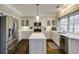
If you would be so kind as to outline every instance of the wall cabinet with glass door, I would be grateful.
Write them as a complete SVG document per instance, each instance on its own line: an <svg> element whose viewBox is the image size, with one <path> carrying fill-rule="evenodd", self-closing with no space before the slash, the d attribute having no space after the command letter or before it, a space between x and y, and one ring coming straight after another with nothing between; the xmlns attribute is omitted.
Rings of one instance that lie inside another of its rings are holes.
<svg viewBox="0 0 79 59"><path fill-rule="evenodd" d="M27 20L21 20L21 26L29 26L29 21Z"/></svg>

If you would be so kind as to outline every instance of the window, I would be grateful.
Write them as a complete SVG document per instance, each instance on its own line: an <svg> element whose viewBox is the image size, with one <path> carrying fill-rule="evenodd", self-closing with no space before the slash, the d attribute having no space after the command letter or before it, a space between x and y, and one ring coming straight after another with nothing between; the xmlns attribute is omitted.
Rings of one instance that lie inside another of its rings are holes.
<svg viewBox="0 0 79 59"><path fill-rule="evenodd" d="M78 12L73 14L72 14L60 19L59 24L59 29L60 31L64 31L72 33L79 33L79 13Z"/></svg>
<svg viewBox="0 0 79 59"><path fill-rule="evenodd" d="M60 19L60 31L64 31L67 32L67 31L68 19L66 18L62 18L64 19Z"/></svg>
<svg viewBox="0 0 79 59"><path fill-rule="evenodd" d="M74 32L74 20L75 22L74 16L70 16L69 19L69 32Z"/></svg>
<svg viewBox="0 0 79 59"><path fill-rule="evenodd" d="M69 21L70 21L69 24L69 32L75 33L79 33L79 14L75 14L77 15L70 16Z"/></svg>
<svg viewBox="0 0 79 59"><path fill-rule="evenodd" d="M74 30L74 33L79 33L79 14L78 14L74 16L75 18Z"/></svg>

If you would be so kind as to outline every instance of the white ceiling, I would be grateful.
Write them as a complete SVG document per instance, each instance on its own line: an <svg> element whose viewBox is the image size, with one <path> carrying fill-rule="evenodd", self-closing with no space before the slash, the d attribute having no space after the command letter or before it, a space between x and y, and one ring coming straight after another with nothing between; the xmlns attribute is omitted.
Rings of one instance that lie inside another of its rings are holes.
<svg viewBox="0 0 79 59"><path fill-rule="evenodd" d="M12 9L16 9L14 10L23 16L36 16L37 15L36 8L36 4L12 4L8 5L5 5L12 8L10 9L14 8ZM38 11L39 10L38 14L39 12L39 16L52 16L56 14L57 12L57 8L55 7L59 4L40 4L39 7Z"/></svg>

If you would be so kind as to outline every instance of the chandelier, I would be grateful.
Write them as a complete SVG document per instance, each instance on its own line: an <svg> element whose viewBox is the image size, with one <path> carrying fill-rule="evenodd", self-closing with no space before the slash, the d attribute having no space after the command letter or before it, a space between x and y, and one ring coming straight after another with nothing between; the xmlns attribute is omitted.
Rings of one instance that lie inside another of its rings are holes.
<svg viewBox="0 0 79 59"><path fill-rule="evenodd" d="M36 4L37 8L37 11L36 20L38 23L39 19L38 10L39 4Z"/></svg>

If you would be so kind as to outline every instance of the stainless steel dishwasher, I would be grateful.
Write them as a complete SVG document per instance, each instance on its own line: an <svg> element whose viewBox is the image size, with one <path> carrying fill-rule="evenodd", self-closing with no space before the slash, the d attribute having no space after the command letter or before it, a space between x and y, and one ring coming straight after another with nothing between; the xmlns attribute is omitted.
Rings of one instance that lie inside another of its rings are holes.
<svg viewBox="0 0 79 59"><path fill-rule="evenodd" d="M68 51L68 38L62 35L60 35L60 47L67 55Z"/></svg>

